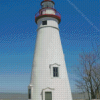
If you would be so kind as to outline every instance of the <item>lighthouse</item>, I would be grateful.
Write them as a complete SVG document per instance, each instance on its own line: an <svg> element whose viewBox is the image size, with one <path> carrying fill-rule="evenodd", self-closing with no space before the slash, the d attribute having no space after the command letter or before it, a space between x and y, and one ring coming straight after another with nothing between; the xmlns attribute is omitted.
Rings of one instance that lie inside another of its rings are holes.
<svg viewBox="0 0 100 100"><path fill-rule="evenodd" d="M37 37L35 47L33 62L31 77L30 83L28 87L28 100L72 100L71 92L68 78L67 71L66 67L65 60L61 43L59 32L59 24L61 21L61 16L59 12L58 13L54 7L55 3L51 0L45 0L41 2L41 8L38 13L36 13L35 17L35 21L38 27L37 28Z"/></svg>

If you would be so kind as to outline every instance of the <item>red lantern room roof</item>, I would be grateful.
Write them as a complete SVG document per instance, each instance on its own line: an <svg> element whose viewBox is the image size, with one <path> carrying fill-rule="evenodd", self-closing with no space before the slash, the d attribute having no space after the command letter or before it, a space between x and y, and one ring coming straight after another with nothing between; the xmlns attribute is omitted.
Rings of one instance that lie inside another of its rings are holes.
<svg viewBox="0 0 100 100"><path fill-rule="evenodd" d="M41 2L41 4L42 6L42 3L48 1L54 3L52 4L56 4L51 0L45 0Z"/></svg>

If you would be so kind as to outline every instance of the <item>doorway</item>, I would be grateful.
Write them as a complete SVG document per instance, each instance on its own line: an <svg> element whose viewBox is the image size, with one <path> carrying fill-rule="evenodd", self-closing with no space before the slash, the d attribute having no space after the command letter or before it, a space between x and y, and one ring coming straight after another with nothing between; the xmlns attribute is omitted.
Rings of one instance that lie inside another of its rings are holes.
<svg viewBox="0 0 100 100"><path fill-rule="evenodd" d="M52 100L52 92L45 92L45 100Z"/></svg>

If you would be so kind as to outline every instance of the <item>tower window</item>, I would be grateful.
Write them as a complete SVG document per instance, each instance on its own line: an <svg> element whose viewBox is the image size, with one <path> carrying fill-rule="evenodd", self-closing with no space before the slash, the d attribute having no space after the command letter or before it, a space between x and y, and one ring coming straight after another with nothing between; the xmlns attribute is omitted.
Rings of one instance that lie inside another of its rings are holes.
<svg viewBox="0 0 100 100"><path fill-rule="evenodd" d="M58 77L58 67L53 67L53 77Z"/></svg>
<svg viewBox="0 0 100 100"><path fill-rule="evenodd" d="M42 21L42 25L47 25L47 21Z"/></svg>
<svg viewBox="0 0 100 100"><path fill-rule="evenodd" d="M28 98L31 99L31 89L28 89Z"/></svg>

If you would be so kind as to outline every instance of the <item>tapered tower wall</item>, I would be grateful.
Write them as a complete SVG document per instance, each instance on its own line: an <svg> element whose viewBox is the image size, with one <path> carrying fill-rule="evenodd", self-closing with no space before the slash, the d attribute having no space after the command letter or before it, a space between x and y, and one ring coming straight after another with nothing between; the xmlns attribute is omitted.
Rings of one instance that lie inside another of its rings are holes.
<svg viewBox="0 0 100 100"><path fill-rule="evenodd" d="M71 93L68 78L66 68L64 57L64 56L60 39L58 23L57 19L53 18L45 17L46 18L42 18L37 22L38 26L37 33L37 38L36 43L34 56L33 65L32 73L30 86L34 86L32 88L32 99L30 100L45 100L43 99L43 95L42 93L43 89L50 88L52 90L53 94L53 99L51 100L72 100L71 95ZM52 66L56 66L59 67L59 77L55 78L54 76L53 78ZM42 21L43 21L45 20L47 21L47 25L42 25Z"/></svg>

